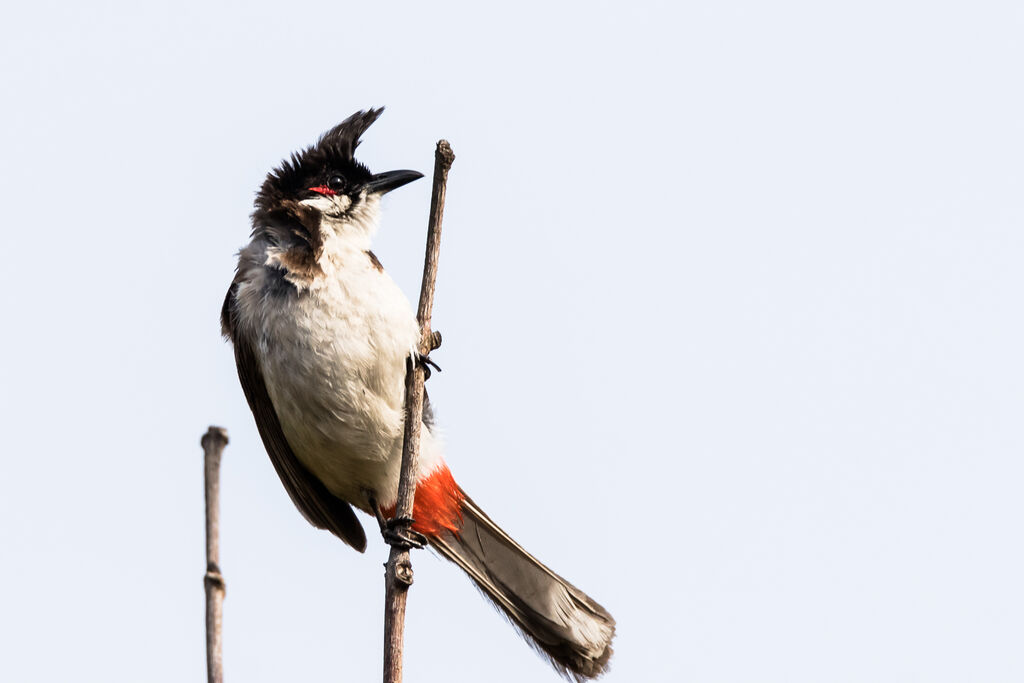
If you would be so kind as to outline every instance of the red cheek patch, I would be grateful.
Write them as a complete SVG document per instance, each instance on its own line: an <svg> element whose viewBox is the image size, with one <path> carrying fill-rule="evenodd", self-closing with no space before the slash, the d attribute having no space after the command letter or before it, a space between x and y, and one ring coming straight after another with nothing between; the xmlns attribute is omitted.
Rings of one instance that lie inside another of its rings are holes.
<svg viewBox="0 0 1024 683"><path fill-rule="evenodd" d="M326 196L335 196L337 193L328 187L321 185L322 186L311 187L307 190L319 193Z"/></svg>

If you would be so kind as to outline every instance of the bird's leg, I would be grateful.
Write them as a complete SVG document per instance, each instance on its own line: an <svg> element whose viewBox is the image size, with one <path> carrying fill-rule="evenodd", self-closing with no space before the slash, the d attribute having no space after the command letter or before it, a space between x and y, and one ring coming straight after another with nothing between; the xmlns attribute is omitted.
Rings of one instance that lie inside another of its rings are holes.
<svg viewBox="0 0 1024 683"><path fill-rule="evenodd" d="M410 517L397 517L389 519L385 518L376 499L372 493L367 493L368 502L378 523L382 537L388 545L404 550L425 548L428 538L421 533L410 528L415 521Z"/></svg>
<svg viewBox="0 0 1024 683"><path fill-rule="evenodd" d="M414 357L416 363L423 367L425 375L424 380L431 378L431 368L435 369L439 372L443 370L433 361L429 357L429 352L425 354L416 353ZM430 351L440 348L442 340L441 333L437 331L432 331L430 335Z"/></svg>

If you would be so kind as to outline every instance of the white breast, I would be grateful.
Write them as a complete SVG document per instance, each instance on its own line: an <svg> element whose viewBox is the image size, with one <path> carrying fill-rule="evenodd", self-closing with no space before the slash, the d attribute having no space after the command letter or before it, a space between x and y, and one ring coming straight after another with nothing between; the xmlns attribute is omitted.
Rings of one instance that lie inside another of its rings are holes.
<svg viewBox="0 0 1024 683"><path fill-rule="evenodd" d="M368 241L347 239L331 234L319 263L326 273L296 295L265 295L270 276L266 270L244 285L249 292L240 292L241 310L259 340L257 350L267 387L288 441L297 457L336 495L364 508L367 491L373 491L382 505L391 505L396 497L402 446L406 360L418 345L419 329L409 302L391 278L375 267L365 249ZM432 471L441 460L440 443L424 428L419 469L424 473ZM264 296L243 296L262 291Z"/></svg>

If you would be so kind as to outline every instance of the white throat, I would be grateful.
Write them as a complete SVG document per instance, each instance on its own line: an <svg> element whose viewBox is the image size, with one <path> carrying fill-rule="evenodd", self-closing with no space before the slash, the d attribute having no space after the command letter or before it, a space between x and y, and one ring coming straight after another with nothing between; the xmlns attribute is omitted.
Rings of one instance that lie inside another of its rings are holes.
<svg viewBox="0 0 1024 683"><path fill-rule="evenodd" d="M380 195L364 193L354 202L347 195L319 196L302 201L301 204L317 209L322 215L320 227L324 248L321 261L329 257L329 253L336 253L369 250L380 221Z"/></svg>

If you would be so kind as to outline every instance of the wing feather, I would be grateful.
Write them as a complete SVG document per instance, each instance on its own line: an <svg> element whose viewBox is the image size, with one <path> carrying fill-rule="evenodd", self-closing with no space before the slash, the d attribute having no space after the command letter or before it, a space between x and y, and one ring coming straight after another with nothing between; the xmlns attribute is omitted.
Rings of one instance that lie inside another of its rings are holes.
<svg viewBox="0 0 1024 683"><path fill-rule="evenodd" d="M366 536L361 524L350 505L332 494L296 457L285 437L278 416L268 393L259 363L248 337L238 329L234 301L238 285L237 279L228 291L222 311L222 324L225 335L233 342L238 375L261 437L273 465L292 501L305 518L315 527L328 530L361 553L366 549Z"/></svg>

